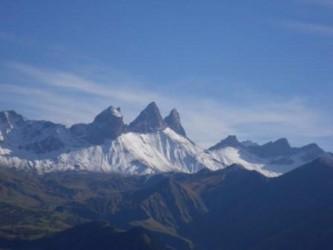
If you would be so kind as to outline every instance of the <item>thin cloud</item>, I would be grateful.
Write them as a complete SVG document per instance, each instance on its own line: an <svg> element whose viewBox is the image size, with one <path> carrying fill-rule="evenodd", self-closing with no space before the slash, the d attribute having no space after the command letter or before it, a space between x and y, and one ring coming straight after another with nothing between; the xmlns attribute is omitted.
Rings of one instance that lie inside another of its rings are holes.
<svg viewBox="0 0 333 250"><path fill-rule="evenodd" d="M242 139L253 138L274 138L284 136L298 138L322 136L333 136L333 130L330 122L326 120L327 116L308 106L303 100L297 98L276 101L275 96L270 96L251 105L241 105L226 103L223 99L217 100L210 98L196 98L184 95L180 97L168 96L159 92L154 92L146 86L142 85L140 89L120 85L121 81L106 80L102 83L91 79L87 79L74 72L66 72L35 67L29 65L17 63L9 64L15 71L15 75L24 75L29 84L23 86L15 84L0 84L1 89L0 98L4 100L8 98L21 100L23 108L28 105L30 110L35 110L34 114L39 114L38 118L61 122L68 124L91 121L96 114L111 104L121 107L128 122L132 119L151 101L156 101L164 112L174 107L179 109L185 127L190 137L200 144L206 147L210 146L229 134L235 134L240 135ZM78 92L73 97L68 90ZM29 85L32 81L35 85Z"/></svg>
<svg viewBox="0 0 333 250"><path fill-rule="evenodd" d="M40 114L41 117L36 117L36 119L42 119L51 120L55 122L62 123L68 125L79 122L88 122L95 116L97 111L101 111L96 108L101 105L95 102L95 105L91 105L88 103L81 102L70 97L67 97L58 93L53 92L49 90L44 90L39 88L20 86L9 84L0 84L1 88L2 99L10 98L15 97L16 101L20 103L25 107L28 105L32 111L31 113Z"/></svg>
<svg viewBox="0 0 333 250"><path fill-rule="evenodd" d="M288 28L299 32L311 34L315 34L327 36L333 36L333 26L320 24L307 22L297 21L285 21L287 22L282 22L282 25Z"/></svg>
<svg viewBox="0 0 333 250"><path fill-rule="evenodd" d="M161 97L153 93L146 91L142 91L138 89L132 90L117 88L109 87L116 84L119 86L123 84L120 82L116 83L106 82L102 84L94 81L88 80L75 74L66 72L43 69L38 68L28 65L20 63L9 63L8 65L12 68L17 70L43 82L43 84L55 87L61 88L65 88L75 90L80 92L105 98L109 98L123 102L128 102L140 104L145 104L149 99L151 100L160 99Z"/></svg>
<svg viewBox="0 0 333 250"><path fill-rule="evenodd" d="M185 126L189 128L190 134L196 135L196 139L206 146L211 145L229 134L234 134L239 135L242 139L257 138L270 138L283 137L298 138L306 136L310 138L318 136L328 136L333 135L333 130L329 123L325 118L325 115L311 108L302 101L298 99L294 99L281 102L274 102L265 101L252 105L236 106L221 102L208 102L204 105L200 105L200 101L195 102L194 100L186 103L180 104L184 109Z"/></svg>
<svg viewBox="0 0 333 250"><path fill-rule="evenodd" d="M307 4L318 5L326 7L333 7L333 0L306 0L303 2Z"/></svg>

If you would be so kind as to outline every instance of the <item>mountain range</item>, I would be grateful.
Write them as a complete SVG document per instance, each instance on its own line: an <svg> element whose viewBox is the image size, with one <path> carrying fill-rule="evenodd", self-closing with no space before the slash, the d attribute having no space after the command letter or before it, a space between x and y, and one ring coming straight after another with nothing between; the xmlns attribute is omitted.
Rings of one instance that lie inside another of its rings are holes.
<svg viewBox="0 0 333 250"><path fill-rule="evenodd" d="M333 243L333 155L327 154L318 159L278 177L269 178L255 171L249 171L239 165L233 165L224 169L213 171L204 168L195 174L177 173L166 173L147 176L137 175L124 175L83 171L52 172L42 175L13 168L0 168L0 249L9 249L13 250L30 249L38 250L45 249L59 250L76 249L140 249L215 250L225 249L232 250L305 250L330 249Z"/></svg>
<svg viewBox="0 0 333 250"><path fill-rule="evenodd" d="M250 141L240 142L236 136L229 136L215 145L207 149L202 148L190 139L181 123L181 119L177 110L173 109L167 117L163 118L156 103L152 101L130 124L125 124L120 108L109 107L96 116L90 124L76 124L70 127L47 121L35 121L27 119L13 111L0 112L0 165L23 169L32 169L41 174L55 171L76 170L98 172L118 173L128 175L143 175L169 172L196 173L202 169L217 170L223 169L233 164L239 164L249 170L255 170L266 176L273 177L288 172L325 154L324 150L314 143L298 148L290 146L288 140L283 138L261 145Z"/></svg>
<svg viewBox="0 0 333 250"><path fill-rule="evenodd" d="M192 141L182 125L179 113L174 109L164 118L155 103L150 103L131 123L125 124L120 108L109 107L96 116L90 124L75 124L70 127L46 121L30 121L14 111L0 112L0 249L13 250L122 249L139 250L143 249L158 250L267 250L305 250L330 249L333 244L333 155L314 144L293 148L285 138L263 144L247 141L240 141L233 134L205 150Z"/></svg>

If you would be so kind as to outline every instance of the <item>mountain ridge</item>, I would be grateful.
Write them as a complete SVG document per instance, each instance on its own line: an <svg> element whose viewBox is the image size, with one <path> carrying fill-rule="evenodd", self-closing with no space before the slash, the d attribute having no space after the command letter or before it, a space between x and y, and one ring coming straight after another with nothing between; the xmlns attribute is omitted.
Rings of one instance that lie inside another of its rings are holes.
<svg viewBox="0 0 333 250"><path fill-rule="evenodd" d="M247 142L240 142L236 136L230 136L208 149L202 148L189 139L184 128L181 123L180 115L176 109L172 109L168 115L163 118L156 103L152 101L131 123L125 124L120 108L110 106L98 114L90 124L75 124L68 128L61 124L45 121L35 121L26 119L14 111L0 112L0 164L20 168L37 169L39 173L52 171L77 170L84 170L104 172L118 172L124 174L153 174L161 172L179 172L194 173L204 168L215 170L222 169L235 163L240 164L249 169L258 171L268 176L276 176L314 159L321 155L325 152L315 144L310 144L300 148L291 147L287 139L281 139L261 145Z"/></svg>
<svg viewBox="0 0 333 250"><path fill-rule="evenodd" d="M328 249L332 242L331 234L332 230L333 186L333 161L332 155L326 155L276 178L268 178L255 171L250 171L237 164L215 171L204 169L194 174L178 173L167 173L150 176L123 176L112 173L108 174L72 171L47 173L43 176L8 168L0 168L0 245L12 243L1 239L21 240L22 247L31 246L26 240L32 238L34 243L42 242L55 244L53 238L68 244L55 249L73 249L71 239L91 235L96 239L113 238L113 234L99 226L86 227L87 223L101 221L110 222L112 227L127 231L139 227L152 239L156 239L169 249L216 249L247 250L276 249L312 249ZM82 232L82 228L90 229ZM90 244L95 241L86 240Z"/></svg>

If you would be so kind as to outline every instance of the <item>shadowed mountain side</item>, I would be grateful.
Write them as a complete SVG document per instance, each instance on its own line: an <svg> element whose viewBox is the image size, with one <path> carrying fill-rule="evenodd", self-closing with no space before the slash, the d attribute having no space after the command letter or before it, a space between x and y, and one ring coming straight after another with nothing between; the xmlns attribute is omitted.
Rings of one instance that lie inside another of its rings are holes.
<svg viewBox="0 0 333 250"><path fill-rule="evenodd" d="M126 176L80 172L72 172L52 173L41 176L36 175L28 171L24 172L1 167L0 178L1 217L0 224L0 235L7 240L14 237L29 239L43 236L91 221L107 220L117 228L128 230L133 227L142 227L165 246L175 249L224 249L237 250L286 249L304 249L315 250L317 245L324 249L333 244L331 234L333 230L333 167L332 156L327 155L280 177L274 178L267 178L254 171L248 171L238 164L215 172L204 169L193 175L183 174L167 174L151 176Z"/></svg>
<svg viewBox="0 0 333 250"><path fill-rule="evenodd" d="M189 238L198 239L194 242L201 249L221 249L221 245L227 249L303 249L320 249L326 249L333 244L332 234L333 230L333 181L333 166L332 161L320 159L280 177L266 180L254 173L250 173L240 169L229 169L229 177L225 176L223 183L211 187L205 194L205 202L209 208L209 213L195 221L189 228L190 234ZM205 233L205 239L199 236Z"/></svg>
<svg viewBox="0 0 333 250"><path fill-rule="evenodd" d="M127 231L121 231L117 230L105 223L94 222L81 225L56 234L52 236L32 241L8 240L0 240L0 247L7 249L14 250L71 250L75 249L86 250L96 249L101 250L117 249L126 250L161 250L165 249L153 238L149 232L141 228L133 228Z"/></svg>

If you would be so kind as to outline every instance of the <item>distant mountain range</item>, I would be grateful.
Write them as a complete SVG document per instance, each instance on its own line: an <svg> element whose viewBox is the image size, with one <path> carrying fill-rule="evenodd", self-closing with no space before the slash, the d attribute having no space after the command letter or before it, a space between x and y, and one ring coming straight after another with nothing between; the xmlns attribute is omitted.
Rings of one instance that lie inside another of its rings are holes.
<svg viewBox="0 0 333 250"><path fill-rule="evenodd" d="M163 118L156 103L152 102L129 124L124 123L120 108L110 107L102 111L90 124L76 124L68 128L63 125L45 121L35 121L29 120L13 111L0 112L0 165L24 169L31 169L43 173L68 170L83 170L95 172L108 172L135 175L156 174L166 172L172 172L195 173L203 169L216 170L223 169L233 164L239 164L249 170L255 170L267 176L278 176L319 157L325 153L317 144L310 144L299 148L291 147L286 139L281 139L261 145L249 141L241 142L234 136L230 136L208 149L202 148L189 139L181 123L181 119L177 110L173 109L167 117Z"/></svg>

